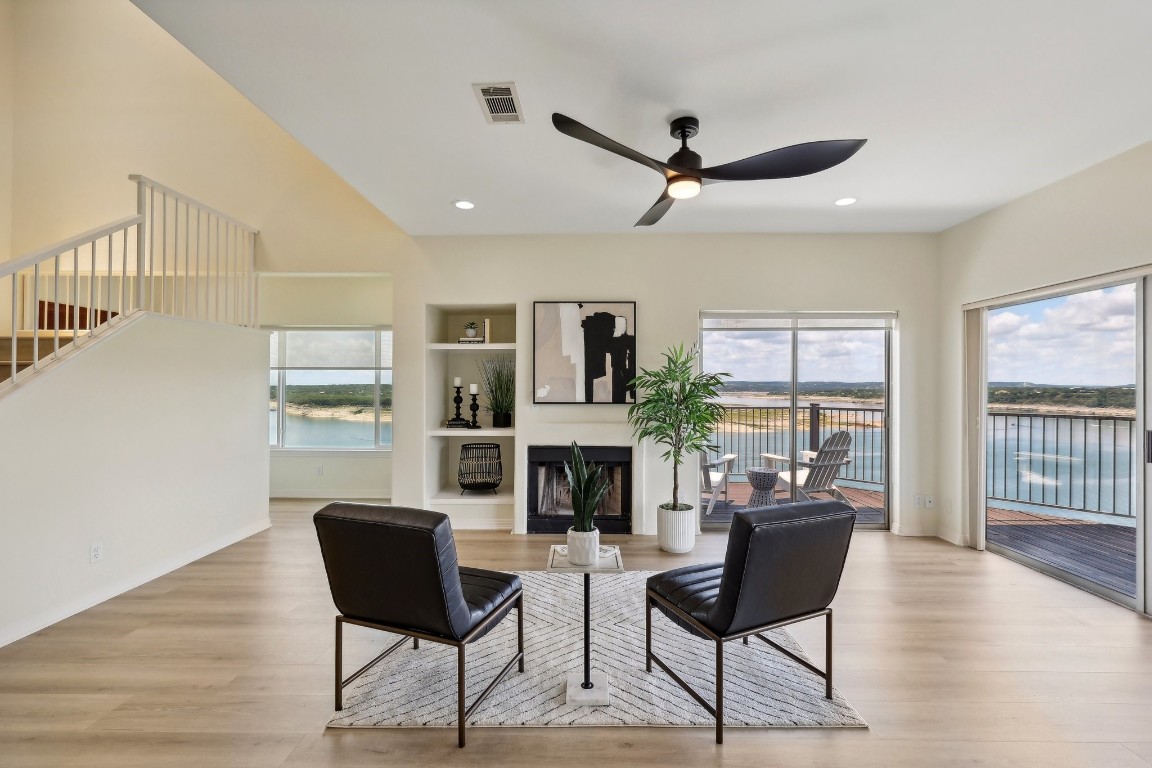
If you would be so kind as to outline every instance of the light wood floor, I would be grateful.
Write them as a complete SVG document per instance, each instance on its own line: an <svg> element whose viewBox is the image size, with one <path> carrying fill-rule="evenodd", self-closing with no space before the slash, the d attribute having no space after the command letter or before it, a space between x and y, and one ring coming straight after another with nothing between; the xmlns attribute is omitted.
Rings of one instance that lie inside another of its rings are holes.
<svg viewBox="0 0 1152 768"><path fill-rule="evenodd" d="M715 745L711 728L470 729L467 749L456 749L454 730L325 730L332 705L333 614L310 517L319 502L276 502L272 529L0 650L0 767L311 766L645 766L1043 766L1047 768L1119 768L1152 766L1152 621L996 556L955 547L938 540L896 537L882 532L857 532L836 603L836 685L870 723L870 729L728 729L724 746ZM561 538L461 531L457 537L462 562L506 569L541 569L545 545ZM628 568L657 569L722 557L723 535L709 534L688 557L662 554L651 537L608 537L623 544ZM349 627L348 668L380 646L378 640ZM816 625L794 631L810 653L822 658L822 630Z"/></svg>

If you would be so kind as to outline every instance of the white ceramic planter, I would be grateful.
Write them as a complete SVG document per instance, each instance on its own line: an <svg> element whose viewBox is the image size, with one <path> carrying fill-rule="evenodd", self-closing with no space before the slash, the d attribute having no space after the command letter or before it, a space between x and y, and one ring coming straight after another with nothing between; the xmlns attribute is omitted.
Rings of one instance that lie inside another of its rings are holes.
<svg viewBox="0 0 1152 768"><path fill-rule="evenodd" d="M658 509L657 524L658 542L660 549L667 552L680 554L690 552L694 546L697 525L695 507L681 510L669 509L661 505Z"/></svg>
<svg viewBox="0 0 1152 768"><path fill-rule="evenodd" d="M573 565L587 566L596 564L598 560L599 540L599 530L595 528L590 532L578 532L570 527L567 532L568 561Z"/></svg>

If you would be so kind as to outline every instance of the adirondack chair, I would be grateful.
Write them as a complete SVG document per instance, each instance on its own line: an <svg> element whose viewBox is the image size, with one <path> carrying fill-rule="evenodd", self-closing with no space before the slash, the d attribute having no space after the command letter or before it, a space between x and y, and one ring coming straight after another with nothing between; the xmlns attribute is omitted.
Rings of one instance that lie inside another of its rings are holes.
<svg viewBox="0 0 1152 768"><path fill-rule="evenodd" d="M728 483L733 464L738 457L734 454L726 454L713 461L708 461L707 454L701 453L702 493L709 495L709 501L704 515L711 515L719 493L723 493L725 502L728 502Z"/></svg>
<svg viewBox="0 0 1152 768"><path fill-rule="evenodd" d="M795 483L798 500L812 500L812 494L827 494L842 502L850 504L848 500L835 485L835 481L842 467L846 466L851 460L848 456L852 436L846 431L838 431L826 438L817 452L802 451L797 471L781 470L778 477L778 488L787 492ZM765 466L784 467L790 463L789 457L768 453L761 453Z"/></svg>

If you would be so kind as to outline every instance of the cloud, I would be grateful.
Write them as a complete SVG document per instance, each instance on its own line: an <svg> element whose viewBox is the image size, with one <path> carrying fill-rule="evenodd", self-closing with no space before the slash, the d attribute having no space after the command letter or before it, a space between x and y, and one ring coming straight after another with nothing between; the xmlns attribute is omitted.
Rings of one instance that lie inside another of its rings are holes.
<svg viewBox="0 0 1152 768"><path fill-rule="evenodd" d="M876 330L844 331L825 331L808 330L800 332L798 347L799 376L802 381L881 381L884 377L884 332ZM743 331L708 331L704 332L703 363L706 372L731 372L733 379L749 381L788 381L791 377L791 331Z"/></svg>
<svg viewBox="0 0 1152 768"><path fill-rule="evenodd" d="M988 379L994 381L1026 381L1045 384L1093 385L1121 385L1134 383L1136 376L1135 312L1134 285L1122 285L1027 303L989 312L987 320Z"/></svg>

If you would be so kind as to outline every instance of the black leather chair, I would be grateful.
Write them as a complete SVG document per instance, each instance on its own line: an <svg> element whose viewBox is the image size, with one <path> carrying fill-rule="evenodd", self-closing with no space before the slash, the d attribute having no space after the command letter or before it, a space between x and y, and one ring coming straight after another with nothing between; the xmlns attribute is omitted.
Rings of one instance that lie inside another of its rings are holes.
<svg viewBox="0 0 1152 768"><path fill-rule="evenodd" d="M458 651L458 746L465 746L465 721L517 663L524 672L522 586L518 575L459 566L449 517L426 510L335 501L313 515L333 599L340 614L336 617L335 710L342 710L342 689L408 641L405 636L348 678L342 680L342 625L348 623L413 637L413 648L418 650L420 639L455 646ZM482 637L516 606L518 613L518 651L482 694L465 710L465 646Z"/></svg>
<svg viewBox="0 0 1152 768"><path fill-rule="evenodd" d="M656 574L646 581L646 669L651 673L653 660L716 719L716 743L723 743L723 674L724 642L755 636L824 679L826 698L832 698L832 610L828 607L836 594L856 517L855 509L839 501L802 502L741 511L734 515L724 562L687 566ZM715 706L708 703L652 651L652 611L653 605L687 631L716 643L716 683ZM825 672L767 638L763 632L818 616L826 617L826 655Z"/></svg>

